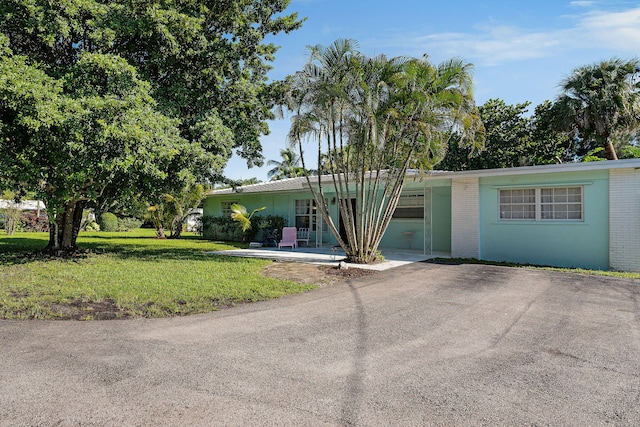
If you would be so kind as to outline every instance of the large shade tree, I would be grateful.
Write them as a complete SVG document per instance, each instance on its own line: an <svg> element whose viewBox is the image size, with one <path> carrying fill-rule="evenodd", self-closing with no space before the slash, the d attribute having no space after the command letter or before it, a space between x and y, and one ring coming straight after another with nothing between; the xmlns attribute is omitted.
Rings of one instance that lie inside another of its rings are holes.
<svg viewBox="0 0 640 427"><path fill-rule="evenodd" d="M640 81L637 74L640 70L640 60L636 59L626 61L618 58L578 68L561 83L562 94L556 99L558 127L575 135L580 141L579 156L598 148L603 148L607 159L618 160L612 137L615 133L629 133L637 130L640 123Z"/></svg>
<svg viewBox="0 0 640 427"><path fill-rule="evenodd" d="M310 59L304 69L291 78L290 106L294 114L289 135L290 141L297 144L301 153L304 142L310 141L316 145L319 161L332 159L323 166L330 168L330 178L306 175L319 211L351 262L368 263L376 259L378 246L395 210L408 168L429 169L444 157L449 137L457 131L466 143L477 144L482 142L482 126L472 94L471 65L456 58L435 66L426 59L407 58L367 57L359 52L353 40L338 40L328 47L318 46L310 48ZM337 197L346 236L342 236L329 214L326 187Z"/></svg>
<svg viewBox="0 0 640 427"><path fill-rule="evenodd" d="M34 189L45 202L51 223L49 249L55 251L74 249L84 206L89 201L97 198L106 183L121 175L134 174L140 178L138 184L141 190L150 190L154 183L160 183L166 176L165 166L180 152L187 148L188 142L180 137L175 122L155 110L155 103L149 94L149 85L139 79L135 70L121 58L110 55L83 53L76 64L57 80L49 76L36 66L29 65L25 57L13 55L6 49L4 55L0 56L0 113L2 117L2 154L0 158L1 173L23 189Z"/></svg>
<svg viewBox="0 0 640 427"><path fill-rule="evenodd" d="M223 168L235 149L250 165L263 163L259 137L269 131L265 121L273 117L271 109L281 96L283 85L278 82L268 83L266 76L278 47L264 41L267 35L293 31L302 24L295 14L283 14L289 2L285 0L212 0L190 1L103 0L38 1L34 0L5 0L0 3L0 65L3 69L0 78L0 179L10 186L36 190L47 202L51 220L57 223L49 245L52 250L74 250L83 205L89 203L108 207L110 199L133 198L135 193L173 194L197 178L222 179Z"/></svg>

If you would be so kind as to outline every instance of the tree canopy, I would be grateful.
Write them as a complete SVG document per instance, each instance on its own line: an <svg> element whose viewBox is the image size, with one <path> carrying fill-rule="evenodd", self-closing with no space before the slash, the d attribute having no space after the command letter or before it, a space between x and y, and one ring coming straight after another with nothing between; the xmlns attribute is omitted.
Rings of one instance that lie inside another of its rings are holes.
<svg viewBox="0 0 640 427"><path fill-rule="evenodd" d="M227 0L150 2L142 0L73 0L62 2L37 2L33 0L7 0L0 3L0 180L15 187L36 190L45 201L53 224L50 247L57 250L74 248L82 207L99 199L125 197L136 193L170 193L196 178L218 180L234 148L250 164L262 164L259 136L268 132L266 120L274 117L270 109L281 98L283 83L268 83L266 75L278 47L263 41L267 35L293 31L302 24L295 13L283 16L288 0Z"/></svg>
<svg viewBox="0 0 640 427"><path fill-rule="evenodd" d="M636 59L625 61L618 58L613 59L575 69L571 75L564 79L561 85L563 92L556 101L558 128L571 133L578 141L578 153L583 155L599 147L603 148L607 159L616 161L618 157L614 143L614 134L622 135L636 132L640 124L640 80L637 75L640 70L640 60Z"/></svg>
<svg viewBox="0 0 640 427"><path fill-rule="evenodd" d="M554 107L548 100L536 107L533 115L528 115L529 103L510 105L499 99L490 99L478 108L485 128L485 144L481 150L473 150L467 146L460 145L457 138L452 138L445 157L437 168L444 170L470 170L494 168L503 168L542 164L559 163L574 160L568 136L554 128Z"/></svg>
<svg viewBox="0 0 640 427"><path fill-rule="evenodd" d="M358 51L356 41L338 40L328 47L318 46L310 48L310 59L304 69L291 78L290 106L294 114L289 135L290 141L298 144L301 153L304 141L311 141L317 146L319 162L330 168L331 178L329 182L323 181L320 175L314 180L307 175L318 209L351 262L368 263L376 259L378 246L395 210L408 168L428 169L443 158L449 137L456 132L469 144L482 144L482 127L472 94L471 65L456 58L436 65L426 59L408 58L367 57ZM329 214L325 185L337 196L341 218L347 230L343 237ZM320 163L317 170L324 170Z"/></svg>

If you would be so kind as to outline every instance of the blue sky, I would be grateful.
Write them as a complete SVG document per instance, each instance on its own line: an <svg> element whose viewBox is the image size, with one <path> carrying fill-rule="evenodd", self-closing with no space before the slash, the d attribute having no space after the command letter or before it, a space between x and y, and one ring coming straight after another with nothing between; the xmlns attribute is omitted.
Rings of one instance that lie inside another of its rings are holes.
<svg viewBox="0 0 640 427"><path fill-rule="evenodd" d="M480 105L492 98L499 98L510 104L530 101L533 107L547 99L552 100L557 96L559 82L577 67L617 56L626 59L640 56L640 1L612 0L579 1L557 0L520 1L516 0L469 1L465 0L398 0L392 1L370 0L293 0L287 10L308 17L302 28L288 35L280 35L269 39L281 47L277 54L269 77L279 79L302 68L307 59L306 46L319 44L327 45L339 38L351 38L359 42L361 52L368 55L384 54L391 57L405 55L420 57L426 53L432 62L437 63L452 57L460 57L475 65L474 77L476 102ZM285 137L289 126L289 117L269 123L272 133L261 138L265 160L265 167L247 169L245 161L234 155L226 169L227 176L236 179L256 177L263 181L267 181L267 159L280 160L279 150L286 147Z"/></svg>

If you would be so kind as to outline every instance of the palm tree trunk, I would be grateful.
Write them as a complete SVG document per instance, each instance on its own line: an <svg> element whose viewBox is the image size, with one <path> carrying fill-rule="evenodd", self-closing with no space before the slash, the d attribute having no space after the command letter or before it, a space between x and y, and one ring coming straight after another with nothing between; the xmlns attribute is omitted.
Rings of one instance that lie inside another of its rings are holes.
<svg viewBox="0 0 640 427"><path fill-rule="evenodd" d="M607 139L605 143L605 153L608 160L618 160L618 157L615 149L610 139Z"/></svg>

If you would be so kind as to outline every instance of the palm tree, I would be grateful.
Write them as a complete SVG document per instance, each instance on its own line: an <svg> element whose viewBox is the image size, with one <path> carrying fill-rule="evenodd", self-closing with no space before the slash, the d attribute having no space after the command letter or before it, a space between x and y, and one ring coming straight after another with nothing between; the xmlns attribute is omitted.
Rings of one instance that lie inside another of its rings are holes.
<svg viewBox="0 0 640 427"><path fill-rule="evenodd" d="M471 90L471 65L459 60L451 60L436 66L425 59L407 58L366 57L357 51L355 41L338 40L328 47L311 47L310 62L291 79L290 106L294 114L288 140L297 144L301 153L303 141L311 140L317 144L320 171L330 169L332 191L337 197L346 235L341 236L329 213L323 186L328 184L319 175L313 186L307 174L307 179L319 211L351 262L368 263L376 259L378 246L396 208L408 168L429 169L444 156L448 138L455 132L460 133L466 143L481 142L483 129Z"/></svg>
<svg viewBox="0 0 640 427"><path fill-rule="evenodd" d="M630 131L637 128L640 121L640 81L633 76L640 70L640 61L636 59L626 61L616 58L603 62L578 68L560 84L563 92L556 101L558 112L558 127L575 135L582 139L582 151L587 152L599 147L603 147L608 160L618 160L617 154L611 138L614 133Z"/></svg>
<svg viewBox="0 0 640 427"><path fill-rule="evenodd" d="M280 149L280 154L282 158L282 161L270 160L267 163L268 166L274 166L274 168L268 171L267 175L270 180L278 180L286 178L300 177L305 175L303 169L300 165L300 156L291 148Z"/></svg>
<svg viewBox="0 0 640 427"><path fill-rule="evenodd" d="M173 194L165 194L162 196L165 206L165 211L170 217L170 222L171 238L180 238L184 222L187 218L199 205L206 195L206 188L201 184L193 184L187 183L178 191Z"/></svg>

